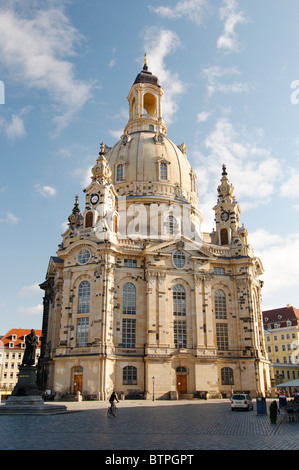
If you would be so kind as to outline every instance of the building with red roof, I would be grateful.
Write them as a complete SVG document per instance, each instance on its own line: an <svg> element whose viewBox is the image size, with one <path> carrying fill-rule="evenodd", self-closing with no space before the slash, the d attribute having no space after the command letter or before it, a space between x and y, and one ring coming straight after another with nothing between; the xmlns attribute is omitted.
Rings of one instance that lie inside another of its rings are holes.
<svg viewBox="0 0 299 470"><path fill-rule="evenodd" d="M31 329L27 329L13 328L6 333L0 340L0 392L2 399L11 394L12 391L17 382L19 369L19 365L21 365L25 349L25 338L31 331ZM39 339L38 347L36 353L36 363L40 354L41 339L42 330L34 330Z"/></svg>
<svg viewBox="0 0 299 470"><path fill-rule="evenodd" d="M285 307L283 307L265 311L263 313L263 320L265 328L270 329L277 327L282 327L299 326L299 309L294 308L293 306L288 305Z"/></svg>

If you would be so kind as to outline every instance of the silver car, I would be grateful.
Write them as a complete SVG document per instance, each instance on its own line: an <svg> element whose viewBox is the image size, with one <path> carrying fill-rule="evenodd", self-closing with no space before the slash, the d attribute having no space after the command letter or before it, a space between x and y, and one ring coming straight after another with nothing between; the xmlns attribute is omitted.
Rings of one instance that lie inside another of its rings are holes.
<svg viewBox="0 0 299 470"><path fill-rule="evenodd" d="M247 394L239 393L240 394L236 394L232 395L231 400L231 410L233 411L236 409L248 410L252 410L253 409L253 405L251 397Z"/></svg>

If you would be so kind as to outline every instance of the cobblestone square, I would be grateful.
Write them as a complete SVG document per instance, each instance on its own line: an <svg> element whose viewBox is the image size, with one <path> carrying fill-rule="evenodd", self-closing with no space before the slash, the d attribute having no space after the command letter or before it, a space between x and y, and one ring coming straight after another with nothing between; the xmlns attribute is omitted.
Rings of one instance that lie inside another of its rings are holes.
<svg viewBox="0 0 299 470"><path fill-rule="evenodd" d="M191 401L120 401L118 405L119 412L115 418L107 419L108 402L76 402L66 403L68 411L64 414L40 416L0 415L0 441L1 450L100 450L104 451L145 450L157 451L228 450L299 450L299 422L287 423L283 414L279 414L277 425L271 425L269 415L257 415L255 402L253 411L231 411L229 400L195 400Z"/></svg>

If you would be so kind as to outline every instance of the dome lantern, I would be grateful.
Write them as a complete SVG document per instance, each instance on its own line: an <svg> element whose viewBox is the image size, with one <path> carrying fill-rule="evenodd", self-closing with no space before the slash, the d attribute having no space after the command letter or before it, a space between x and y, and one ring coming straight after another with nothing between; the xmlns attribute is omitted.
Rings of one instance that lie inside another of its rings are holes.
<svg viewBox="0 0 299 470"><path fill-rule="evenodd" d="M157 77L149 71L145 55L144 65L142 71L137 76L129 93L128 98L130 110L129 115L129 120L124 130L125 134L142 131L153 131L159 134L167 135L167 128L164 123L162 115L162 98L164 91L160 85Z"/></svg>

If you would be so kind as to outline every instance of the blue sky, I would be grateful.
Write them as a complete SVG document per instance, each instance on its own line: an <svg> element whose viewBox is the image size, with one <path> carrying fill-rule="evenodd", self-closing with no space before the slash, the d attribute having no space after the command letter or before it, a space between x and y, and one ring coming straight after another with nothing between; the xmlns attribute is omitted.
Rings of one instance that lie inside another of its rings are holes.
<svg viewBox="0 0 299 470"><path fill-rule="evenodd" d="M125 0L62 0L38 1L2 0L0 8L0 79L5 88L5 103L0 105L0 236L2 255L0 278L0 335L14 327L41 328L42 314L42 293L37 285L44 281L50 255L55 254L77 193L84 207L84 189L90 181L90 168L95 163L102 140L110 147L118 140L128 119L127 95L133 82L143 65L143 55L147 52L149 70L157 75L164 89L163 112L169 138L178 145L185 141L189 161L197 173L200 206L205 217L205 231L213 231L213 206L216 202L222 163L226 163L229 177L235 188L235 195L241 207L241 221L248 229L250 243L264 265L263 309L276 308L289 303L298 308L299 198L299 90L299 3L295 0Z"/></svg>

